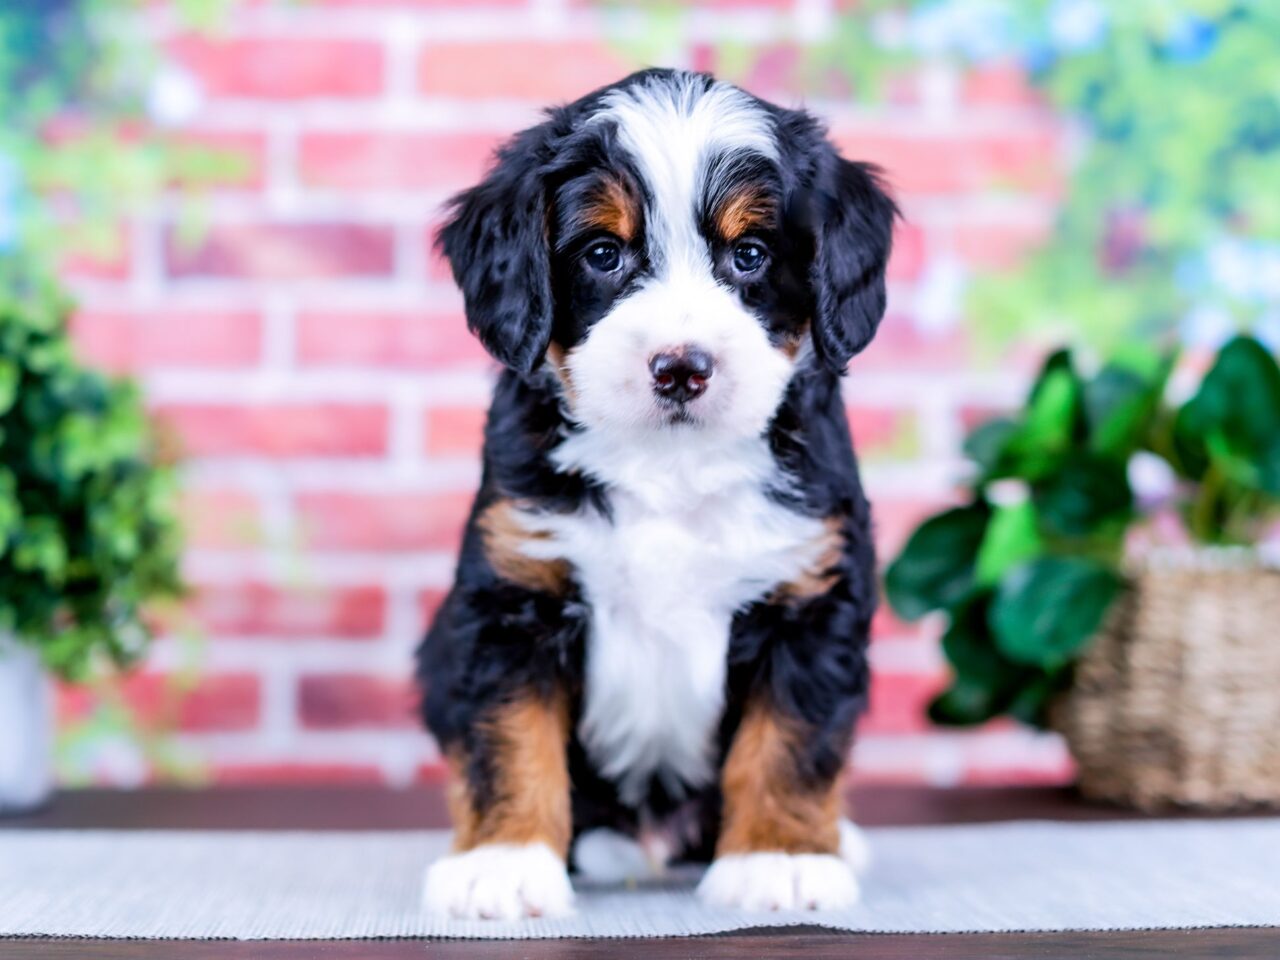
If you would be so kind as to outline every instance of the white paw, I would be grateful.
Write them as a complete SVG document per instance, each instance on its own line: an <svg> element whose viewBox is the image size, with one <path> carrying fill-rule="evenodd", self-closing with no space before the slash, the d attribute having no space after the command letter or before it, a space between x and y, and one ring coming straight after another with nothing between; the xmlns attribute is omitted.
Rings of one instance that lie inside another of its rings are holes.
<svg viewBox="0 0 1280 960"><path fill-rule="evenodd" d="M698 895L709 905L758 911L805 910L831 909L849 906L857 901L859 894L857 882L849 865L838 856L817 854L750 853L721 856L712 863L697 889Z"/></svg>
<svg viewBox="0 0 1280 960"><path fill-rule="evenodd" d="M582 833L575 842L573 850L574 863L583 877L596 882L613 884L655 877L660 871L640 842L621 833L605 828L597 828Z"/></svg>
<svg viewBox="0 0 1280 960"><path fill-rule="evenodd" d="M428 911L461 919L517 920L526 917L562 916L572 912L573 893L563 861L544 843L526 844L487 844L468 851L443 857L428 867L423 892L424 905Z"/></svg>
<svg viewBox="0 0 1280 960"><path fill-rule="evenodd" d="M871 864L872 852L864 831L848 819L840 819L839 824L839 857L849 865L856 875L862 875Z"/></svg>

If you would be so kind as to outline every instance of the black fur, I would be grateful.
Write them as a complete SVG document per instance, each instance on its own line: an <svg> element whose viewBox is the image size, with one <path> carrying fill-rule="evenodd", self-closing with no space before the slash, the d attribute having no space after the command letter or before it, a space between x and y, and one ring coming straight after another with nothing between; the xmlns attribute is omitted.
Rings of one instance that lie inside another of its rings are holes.
<svg viewBox="0 0 1280 960"><path fill-rule="evenodd" d="M584 183L602 170L630 172L607 127L581 125L601 94L552 112L547 122L521 135L502 151L487 180L458 197L440 240L466 298L468 324L506 368L496 387L485 433L483 477L457 568L456 582L418 652L426 723L444 748L466 755L471 792L479 807L490 801L494 778L480 721L495 707L527 692L567 691L574 728L582 702L589 611L575 586L561 597L535 592L500 579L486 557L475 520L496 498L516 499L547 511L609 510L609 491L579 476L555 471L548 455L575 425L565 418L558 381L541 361L552 341L567 348L580 341L629 282L648 268L639 239L624 251L626 271L606 281L583 274L576 258L591 237L574 236L568 211L585 193ZM868 692L867 637L877 597L870 520L845 419L839 376L848 360L871 340L884 309L884 272L895 209L872 168L840 159L810 116L769 106L777 121L783 160L778 169L756 169L780 194L779 221L763 238L772 252L767 277L740 284L729 275L725 251L712 244L718 276L736 288L774 338L794 335L810 322L818 362L797 372L768 432L780 475L791 479L773 495L792 510L839 523L845 546L832 588L817 598L788 602L759 601L736 615L729 642L726 708L720 730L721 761L729 747L746 702L761 695L805 731L804 748L794 759L793 775L802 783L827 783L839 772ZM612 784L597 774L576 735L568 745L576 832L598 825L635 829L643 812L622 805ZM685 853L704 857L713 847L720 800L713 786L693 796ZM669 816L681 805L654 780L643 815Z"/></svg>
<svg viewBox="0 0 1280 960"><path fill-rule="evenodd" d="M531 372L541 360L550 337L553 306L547 232L545 168L550 163L559 123L554 119L521 134L500 151L496 167L483 183L453 199L450 221L439 235L439 244L452 265L455 278L464 295L468 326L500 362L524 374Z"/></svg>

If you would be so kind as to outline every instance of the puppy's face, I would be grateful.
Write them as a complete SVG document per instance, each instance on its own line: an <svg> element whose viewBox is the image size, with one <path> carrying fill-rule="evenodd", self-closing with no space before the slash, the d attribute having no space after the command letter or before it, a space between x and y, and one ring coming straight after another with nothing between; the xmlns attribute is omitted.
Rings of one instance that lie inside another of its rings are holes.
<svg viewBox="0 0 1280 960"><path fill-rule="evenodd" d="M499 360L527 374L544 364L560 381L569 411L583 426L626 432L711 430L734 436L758 435L766 428L796 367L817 361L839 369L869 340L884 310L884 272L894 208L869 169L837 157L814 120L802 113L780 110L703 75L649 70L552 113L550 121L521 135L506 148L487 181L456 199L454 218L441 233L442 244L466 297L469 323Z"/></svg>

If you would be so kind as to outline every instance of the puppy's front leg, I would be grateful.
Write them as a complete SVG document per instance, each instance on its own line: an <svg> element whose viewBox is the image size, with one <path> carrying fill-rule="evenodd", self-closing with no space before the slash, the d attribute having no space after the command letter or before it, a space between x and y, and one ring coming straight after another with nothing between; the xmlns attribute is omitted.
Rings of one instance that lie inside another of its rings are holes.
<svg viewBox="0 0 1280 960"><path fill-rule="evenodd" d="M763 693L749 703L733 740L722 773L723 813L715 858L697 890L705 901L716 905L755 910L825 909L850 905L858 899L858 886L848 857L842 858L842 833L853 827L840 823L839 767L827 772L809 761L816 734L799 719L781 713Z"/></svg>
<svg viewBox="0 0 1280 960"><path fill-rule="evenodd" d="M564 915L572 910L572 891L564 863L571 835L570 799L566 755L569 722L566 701L559 693L549 696L530 692L491 707L465 744L448 748L452 774L450 807L455 829L454 852L428 867L424 893L427 909L455 917L515 920L522 917Z"/></svg>

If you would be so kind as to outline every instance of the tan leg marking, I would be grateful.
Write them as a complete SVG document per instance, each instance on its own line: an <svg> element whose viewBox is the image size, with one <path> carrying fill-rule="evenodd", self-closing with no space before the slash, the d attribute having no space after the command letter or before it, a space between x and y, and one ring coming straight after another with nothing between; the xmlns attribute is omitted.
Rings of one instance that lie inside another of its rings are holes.
<svg viewBox="0 0 1280 960"><path fill-rule="evenodd" d="M721 776L724 801L722 826L716 849L716 857L739 853L768 852L835 854L839 848L839 818L841 810L838 780L814 788L798 783L794 757L804 746L803 732L761 700L749 705L736 734Z"/></svg>
<svg viewBox="0 0 1280 960"><path fill-rule="evenodd" d="M500 707L483 722L482 734L492 752L494 800L484 809L477 808L466 779L462 755L450 756L455 775L450 791L450 808L455 824L455 851L462 852L483 844L495 843L514 844L545 843L561 857L566 857L571 836L570 789L566 755L569 732L568 704L561 694L549 700L530 695Z"/></svg>

